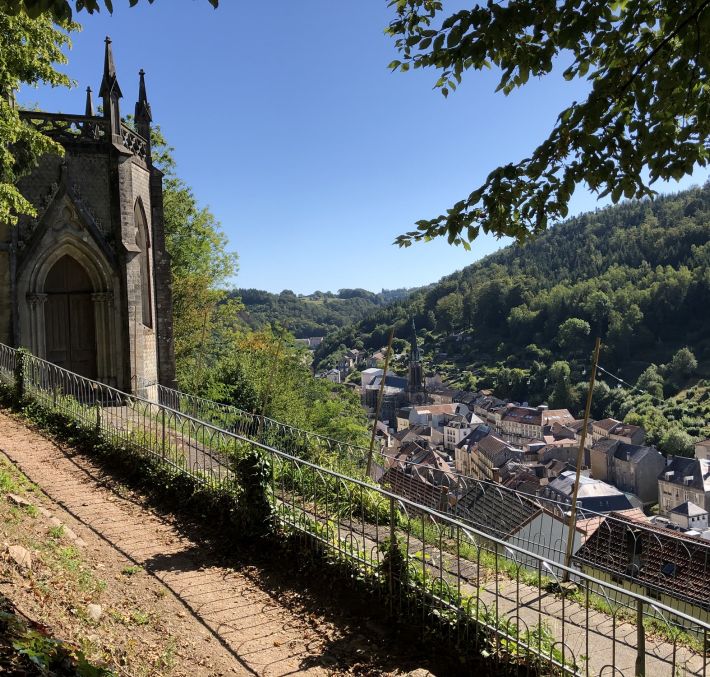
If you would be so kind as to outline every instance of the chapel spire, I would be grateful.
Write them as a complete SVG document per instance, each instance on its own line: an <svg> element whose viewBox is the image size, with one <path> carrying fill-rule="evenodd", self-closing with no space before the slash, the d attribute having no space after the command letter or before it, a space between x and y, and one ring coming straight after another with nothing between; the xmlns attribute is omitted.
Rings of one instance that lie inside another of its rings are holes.
<svg viewBox="0 0 710 677"><path fill-rule="evenodd" d="M152 120L152 115L150 105L147 99L145 81L145 73L142 68L139 72L139 93L138 100L135 106L135 115L136 131L147 140L150 141L150 124Z"/></svg>
<svg viewBox="0 0 710 677"><path fill-rule="evenodd" d="M111 46L112 42L108 35L105 40L104 71L99 94L103 99L103 109L104 117L110 121L111 131L114 141L121 142L121 120L119 106L119 99L123 97L117 78L113 55Z"/></svg>

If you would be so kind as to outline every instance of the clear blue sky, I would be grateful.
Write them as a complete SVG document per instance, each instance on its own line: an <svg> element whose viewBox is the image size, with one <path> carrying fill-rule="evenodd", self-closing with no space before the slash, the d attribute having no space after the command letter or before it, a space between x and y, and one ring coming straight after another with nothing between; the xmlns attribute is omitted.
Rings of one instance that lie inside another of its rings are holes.
<svg viewBox="0 0 710 677"><path fill-rule="evenodd" d="M533 82L509 97L495 93L495 73L471 73L448 101L432 89L435 72L391 73L386 65L397 56L393 41L382 32L392 15L385 0L277 0L253 3L224 0L216 11L204 0L158 0L129 9L127 0L114 0L114 16L77 14L85 30L75 35L66 70L79 86L71 90L24 90L19 101L53 111L83 113L85 87L90 84L97 95L101 77L105 34L112 36L124 114L133 112L140 68L144 68L153 117L176 150L179 174L192 186L198 199L216 214L241 260L235 285L277 291L287 288L299 293L359 286L373 290L428 284L498 248L503 243L493 238L477 240L471 253L438 241L400 250L391 241L419 219L436 216L479 184L495 165L524 158L549 132L561 107L583 95L584 86L556 76ZM571 204L571 214L594 208L599 203L581 187ZM707 169L662 190L674 190L707 180Z"/></svg>

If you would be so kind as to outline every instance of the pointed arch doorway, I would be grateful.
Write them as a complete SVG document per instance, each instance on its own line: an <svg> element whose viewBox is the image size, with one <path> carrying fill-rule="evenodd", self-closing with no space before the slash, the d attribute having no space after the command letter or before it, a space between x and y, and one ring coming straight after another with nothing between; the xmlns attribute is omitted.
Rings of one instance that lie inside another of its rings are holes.
<svg viewBox="0 0 710 677"><path fill-rule="evenodd" d="M82 265L70 255L65 254L55 262L45 278L44 291L46 295L45 316L46 344L46 359L68 370L93 379L97 377L97 349L93 294L94 290L90 277Z"/></svg>

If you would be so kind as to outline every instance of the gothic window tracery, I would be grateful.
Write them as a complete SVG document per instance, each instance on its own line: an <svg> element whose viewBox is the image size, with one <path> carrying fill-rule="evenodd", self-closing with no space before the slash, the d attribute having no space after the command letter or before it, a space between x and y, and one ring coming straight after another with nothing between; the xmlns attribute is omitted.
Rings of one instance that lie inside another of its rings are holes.
<svg viewBox="0 0 710 677"><path fill-rule="evenodd" d="M144 326L152 328L153 324L152 319L152 303L150 265L150 240L146 218L140 199L135 203L134 215L136 230L136 243L140 250L139 258L140 264L140 274L142 317L142 321Z"/></svg>

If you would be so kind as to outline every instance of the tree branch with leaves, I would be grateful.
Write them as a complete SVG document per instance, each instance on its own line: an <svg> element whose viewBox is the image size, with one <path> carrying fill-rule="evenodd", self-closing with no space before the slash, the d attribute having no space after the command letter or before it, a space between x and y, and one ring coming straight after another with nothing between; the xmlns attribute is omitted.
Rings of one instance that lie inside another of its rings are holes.
<svg viewBox="0 0 710 677"><path fill-rule="evenodd" d="M23 14L31 18L37 18L41 16L48 16L59 22L72 20L73 12L85 11L91 14L99 12L102 6L110 13L114 12L112 0L72 0L0 0L0 12L12 15L19 15ZM207 0L216 9L220 0ZM132 7L138 4L139 0L129 0L129 5ZM147 0L151 5L155 0Z"/></svg>
<svg viewBox="0 0 710 677"><path fill-rule="evenodd" d="M55 65L67 63L62 49L70 44L69 32L77 29L78 25L65 21L55 25L48 17L32 19L22 14L13 16L0 13L0 224L15 224L19 214L35 215L35 209L20 193L16 185L17 180L32 169L38 158L47 153L63 155L63 147L21 119L19 110L14 101L14 92L22 85L70 86L72 80L56 70Z"/></svg>
<svg viewBox="0 0 710 677"><path fill-rule="evenodd" d="M679 179L692 173L695 166L707 166L710 153L710 85L707 80L710 63L710 0L687 2L636 0L605 2L597 0L513 0L503 5L491 2L445 16L441 0L391 0L397 16L387 28L402 56L390 64L391 69L432 68L441 73L434 86L445 96L456 90L467 70L498 69L501 74L497 90L507 94L527 83L530 77L547 76L564 61L572 60L563 73L565 80L585 79L591 84L587 99L573 102L559 114L552 132L527 158L495 168L478 188L438 217L417 221L417 229L395 239L401 247L442 236L467 248L482 232L512 237L521 242L567 216L570 199L578 185L584 183L599 197L610 196L612 201L655 195L652 185L659 180Z"/></svg>

